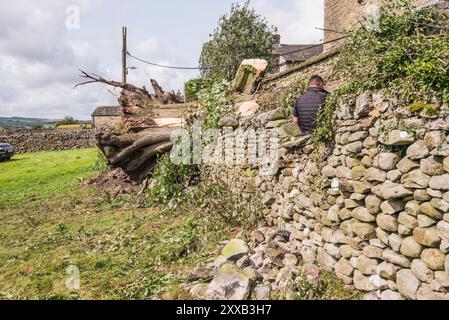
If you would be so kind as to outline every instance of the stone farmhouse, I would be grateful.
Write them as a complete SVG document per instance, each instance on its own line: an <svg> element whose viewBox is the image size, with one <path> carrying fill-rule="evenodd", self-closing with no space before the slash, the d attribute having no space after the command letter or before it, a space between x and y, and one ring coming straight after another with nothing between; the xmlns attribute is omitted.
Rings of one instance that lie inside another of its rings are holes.
<svg viewBox="0 0 449 320"><path fill-rule="evenodd" d="M97 129L101 129L105 127L114 127L122 122L123 114L122 110L120 106L98 106L92 115L93 126Z"/></svg>

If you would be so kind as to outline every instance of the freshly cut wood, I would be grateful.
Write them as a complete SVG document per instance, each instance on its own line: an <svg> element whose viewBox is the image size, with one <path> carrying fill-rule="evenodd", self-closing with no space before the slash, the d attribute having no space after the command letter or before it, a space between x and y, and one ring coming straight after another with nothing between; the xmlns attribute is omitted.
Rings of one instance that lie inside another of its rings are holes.
<svg viewBox="0 0 449 320"><path fill-rule="evenodd" d="M184 121L183 119L175 118L166 118L162 119L154 119L154 121L157 127L179 128L183 126L184 125Z"/></svg>
<svg viewBox="0 0 449 320"><path fill-rule="evenodd" d="M173 92L165 92L154 79L150 80L155 94L150 94L145 87L140 88L128 83L107 80L97 75L81 71L81 76L87 80L77 86L94 83L101 83L122 89L118 100L123 112L123 128L117 129L104 129L97 133L96 137L98 146L107 157L109 165L113 168L121 168L133 182L140 183L145 179L160 155L169 152L174 146L170 139L173 131L184 126L185 120L191 111L197 107L193 104L181 104L181 97Z"/></svg>
<svg viewBox="0 0 449 320"><path fill-rule="evenodd" d="M173 93L164 92L154 79L151 80L152 85L155 90L155 94L150 94L145 87L140 88L128 83L108 80L100 76L94 74L90 74L81 70L81 76L87 80L75 86L75 88L82 85L97 83L101 83L118 88L123 89L118 99L118 101L123 111L123 124L128 131L137 132L150 128L158 127L155 119L161 118L161 114L164 114L164 111L169 111L177 117L182 118L181 112L175 112L179 109L181 111L187 106L182 103L180 108L164 108L164 105L173 104L178 104L183 102L179 96Z"/></svg>

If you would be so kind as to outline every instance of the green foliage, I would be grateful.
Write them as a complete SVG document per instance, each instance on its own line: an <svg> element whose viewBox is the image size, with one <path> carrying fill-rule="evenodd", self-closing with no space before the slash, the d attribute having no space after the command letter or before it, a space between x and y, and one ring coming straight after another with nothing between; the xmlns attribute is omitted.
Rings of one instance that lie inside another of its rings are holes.
<svg viewBox="0 0 449 320"><path fill-rule="evenodd" d="M103 153L98 147L96 150L96 158L92 168L94 172L95 171L100 172L104 172L108 170L109 166L108 165L108 161L106 157Z"/></svg>
<svg viewBox="0 0 449 320"><path fill-rule="evenodd" d="M280 97L280 104L289 116L290 115L292 114L292 110L295 103L299 96L303 94L306 90L308 86L308 81L306 80L301 80L292 85L288 87L286 91L284 91Z"/></svg>
<svg viewBox="0 0 449 320"><path fill-rule="evenodd" d="M217 80L212 82L201 90L198 95L201 108L205 116L204 123L204 128L214 128L218 127L218 123L221 115L222 115L222 105L226 102L227 93L230 83L226 80Z"/></svg>
<svg viewBox="0 0 449 320"><path fill-rule="evenodd" d="M188 193L180 205L182 206L199 207L204 216L214 225L222 229L229 228L245 227L246 230L256 226L260 220L260 216L261 208L257 202L251 203L247 200L240 198L231 192L228 187L222 184L218 184L214 186L209 186L201 183L193 192Z"/></svg>
<svg viewBox="0 0 449 320"><path fill-rule="evenodd" d="M154 243L154 248L151 249L156 253L154 263L169 262L175 262L188 256L193 252L197 250L200 245L201 236L204 230L202 224L197 220L192 217L189 217L185 224L179 228L167 230L161 234L163 234L158 243Z"/></svg>
<svg viewBox="0 0 449 320"><path fill-rule="evenodd" d="M342 75L358 85L357 92L384 89L388 92L399 96L404 102L412 102L418 100L429 100L435 97L449 103L449 75L447 71L449 67L449 33L443 28L447 23L447 18L432 7L428 7L418 10L409 4L409 1L398 0L381 8L380 17L376 28L372 29L359 28L351 33L341 56Z"/></svg>
<svg viewBox="0 0 449 320"><path fill-rule="evenodd" d="M195 78L190 80L185 83L185 96L187 101L189 102L198 101L199 99L199 95L200 91L210 84L209 81L203 78Z"/></svg>
<svg viewBox="0 0 449 320"><path fill-rule="evenodd" d="M161 205L167 205L172 198L180 198L186 187L186 185L194 174L196 170L195 166L179 165L173 164L168 153L160 158L150 174L150 178L152 179L153 183L148 192L148 198L150 205L154 206Z"/></svg>
<svg viewBox="0 0 449 320"><path fill-rule="evenodd" d="M413 114L418 115L422 113L422 111L425 115L430 116L434 116L438 115L438 110L434 104L423 102L425 101L416 101L409 106L409 109Z"/></svg>
<svg viewBox="0 0 449 320"><path fill-rule="evenodd" d="M315 146L318 148L321 143L327 144L331 143L334 139L334 131L336 116L336 111L342 101L344 96L345 103L350 104L354 104L355 100L354 87L351 82L343 84L330 94L329 94L327 99L325 105L320 108L318 112L316 120L317 126L316 130L313 133L311 139Z"/></svg>
<svg viewBox="0 0 449 320"><path fill-rule="evenodd" d="M363 92L383 91L385 94L398 97L401 104L410 105L416 110L425 106L418 104L413 106L414 102L424 101L428 102L435 98L445 103L449 103L449 34L447 30L447 18L432 7L426 7L419 10L410 5L410 0L397 0L381 7L379 21L372 21L373 28L362 27L351 31L337 61L335 71L340 78L345 80L344 84L331 94L324 108L320 110L317 121L318 128L314 134L313 139L316 144L331 142L333 137L333 125L335 118L335 112L341 102L350 105L354 105L356 96Z"/></svg>
<svg viewBox="0 0 449 320"><path fill-rule="evenodd" d="M210 40L204 44L201 52L200 61L201 74L207 78L217 75L230 81L233 79L243 59L258 58L266 59L272 66L274 59L270 53L273 43L273 33L266 20L249 7L249 1L247 1L241 5L237 3L232 5L230 13L221 17L219 21L219 25L212 35Z"/></svg>

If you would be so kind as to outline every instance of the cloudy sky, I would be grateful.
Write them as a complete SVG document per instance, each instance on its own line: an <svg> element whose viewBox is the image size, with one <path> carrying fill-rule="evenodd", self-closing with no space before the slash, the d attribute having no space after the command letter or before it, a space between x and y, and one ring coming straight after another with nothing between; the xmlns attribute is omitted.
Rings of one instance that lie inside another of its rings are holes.
<svg viewBox="0 0 449 320"><path fill-rule="evenodd" d="M121 80L121 26L128 26L128 39L129 51L138 57L162 64L188 66L197 66L202 43L208 40L209 35L217 25L218 18L229 10L232 2L243 2L235 0L196 0L192 1L178 0L131 0L127 1L111 0L42 0L38 1L20 0L0 0L0 117L19 116L29 117L58 118L71 115L79 119L88 119L96 105L116 105L116 98L102 85L90 85L73 90L73 86L80 81L78 69L96 73L110 79ZM252 6L272 24L278 27L283 43L319 43L323 38L322 32L314 28L323 26L323 0L252 0ZM129 65L139 69L130 71L129 82L137 85L150 87L149 78L156 78L163 88L181 90L184 82L197 74L192 71L178 71L152 67L130 60Z"/></svg>

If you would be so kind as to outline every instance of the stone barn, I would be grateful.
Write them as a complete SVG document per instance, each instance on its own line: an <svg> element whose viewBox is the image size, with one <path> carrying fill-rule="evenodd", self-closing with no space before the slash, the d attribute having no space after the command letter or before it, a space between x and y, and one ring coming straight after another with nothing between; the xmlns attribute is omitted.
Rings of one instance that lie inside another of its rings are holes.
<svg viewBox="0 0 449 320"><path fill-rule="evenodd" d="M281 36L275 33L274 38L274 47L272 53L278 61L279 67L278 72L282 72L297 64L304 62L310 59L323 53L323 45L303 44L285 44L281 43Z"/></svg>
<svg viewBox="0 0 449 320"><path fill-rule="evenodd" d="M123 119L123 114L121 106L98 106L92 115L92 119L94 128L99 129L107 127L115 127L121 123Z"/></svg>

